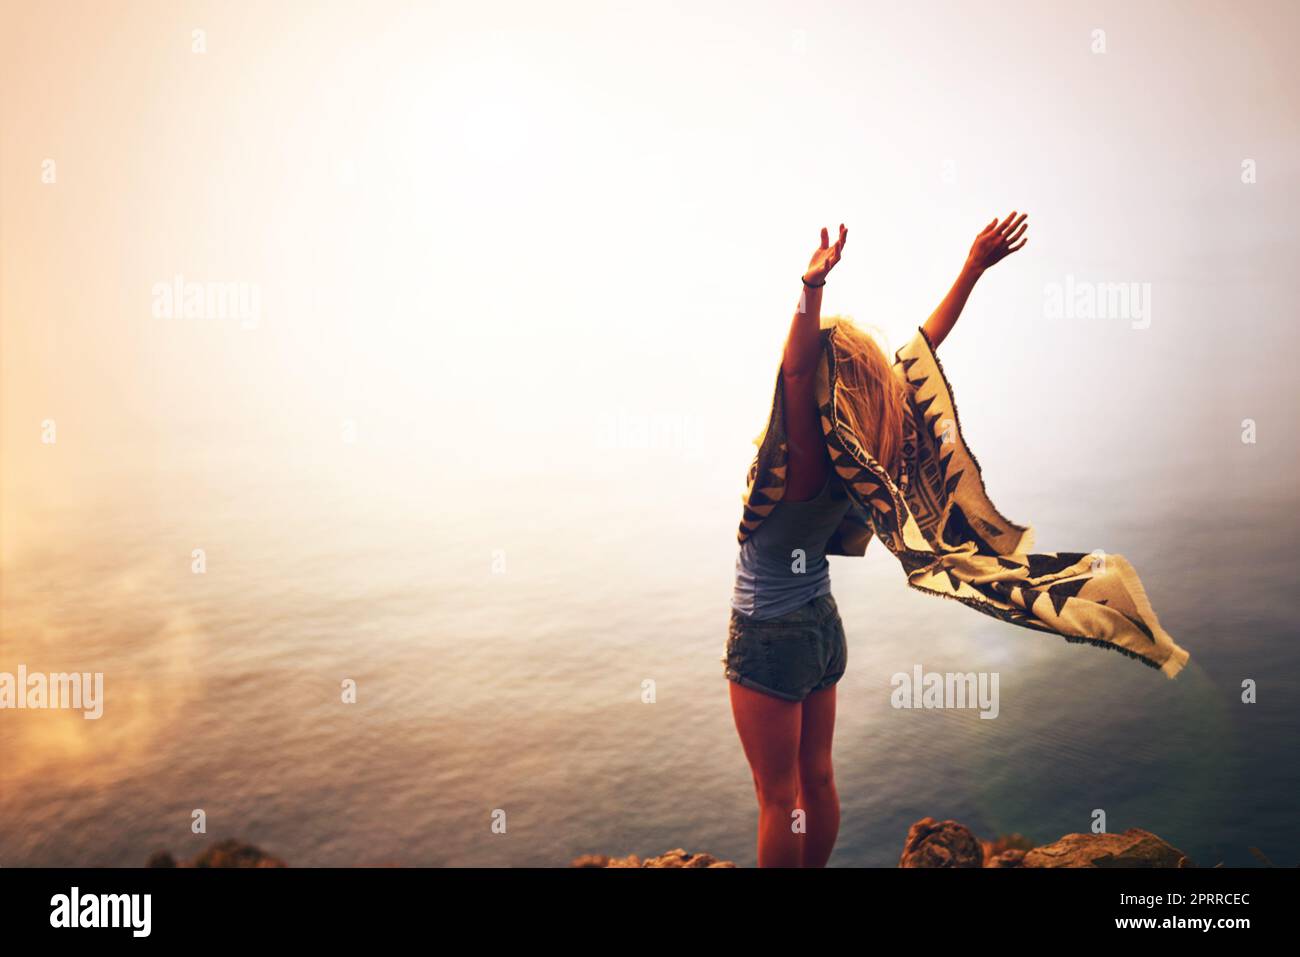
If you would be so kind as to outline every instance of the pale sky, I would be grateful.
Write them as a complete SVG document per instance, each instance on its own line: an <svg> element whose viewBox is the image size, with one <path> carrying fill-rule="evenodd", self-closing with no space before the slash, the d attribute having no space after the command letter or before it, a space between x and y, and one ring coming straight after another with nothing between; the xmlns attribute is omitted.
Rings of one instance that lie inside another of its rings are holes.
<svg viewBox="0 0 1300 957"><path fill-rule="evenodd" d="M892 349L909 337L947 290L980 226L1013 208L1030 212L1029 245L986 276L941 354L981 463L1011 475L1029 446L1049 473L1136 466L1142 455L1221 459L1248 416L1261 421L1260 452L1281 481L1294 464L1297 145L1296 7L1289 3L285 3L6 3L0 42L0 324L3 349L2 435L8 519L55 479L43 464L42 422L56 422L59 448L84 476L180 443L258 442L332 450L347 427L367 454L470 471L500 463L554 477L621 467L602 445L603 416L683 422L702 439L675 466L740 492L806 262L822 226L849 225L849 244L826 292L825 308L881 327ZM1120 318L1048 318L1046 288L1068 282L1145 284L1150 290L1149 328ZM257 321L156 317L155 286L184 281L241 284L261 296Z"/></svg>

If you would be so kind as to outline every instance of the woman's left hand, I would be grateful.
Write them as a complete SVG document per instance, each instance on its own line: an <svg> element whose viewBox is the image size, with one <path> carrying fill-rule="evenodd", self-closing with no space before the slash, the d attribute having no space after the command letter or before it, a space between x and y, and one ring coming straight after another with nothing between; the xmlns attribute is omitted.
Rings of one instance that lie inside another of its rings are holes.
<svg viewBox="0 0 1300 957"><path fill-rule="evenodd" d="M839 227L839 237L833 245L829 241L829 235L826 227L821 230L820 247L814 251L808 268L803 277L805 282L817 285L824 283L827 275L840 259L847 237L847 228L841 223Z"/></svg>
<svg viewBox="0 0 1300 957"><path fill-rule="evenodd" d="M983 271L1024 246L1027 241L1025 234L1027 227L1027 214L1017 215L1014 210L1000 224L995 217L976 238L971 248L967 262L968 266L979 272Z"/></svg>

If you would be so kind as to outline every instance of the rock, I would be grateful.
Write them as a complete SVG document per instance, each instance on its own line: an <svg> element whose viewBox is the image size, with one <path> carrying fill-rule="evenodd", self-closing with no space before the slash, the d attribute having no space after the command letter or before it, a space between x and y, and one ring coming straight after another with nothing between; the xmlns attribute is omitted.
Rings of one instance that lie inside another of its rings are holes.
<svg viewBox="0 0 1300 957"><path fill-rule="evenodd" d="M228 839L211 846L195 859L193 866L198 867L233 868L282 868L287 866L284 862L266 853L255 846L241 842L235 839Z"/></svg>
<svg viewBox="0 0 1300 957"><path fill-rule="evenodd" d="M1147 868L1173 868L1193 866L1186 856L1180 851L1150 832L1137 828L1131 828L1120 834L1068 834L1057 841L1029 851L1024 857L1022 866L1047 868L1064 867L1098 868L1103 867Z"/></svg>
<svg viewBox="0 0 1300 957"><path fill-rule="evenodd" d="M168 851L157 851L149 859L148 867L249 868L284 868L288 866L285 862L265 852L253 845L234 839L227 839L210 845L190 862L177 862Z"/></svg>
<svg viewBox="0 0 1300 957"><path fill-rule="evenodd" d="M1021 867L1025 853L1032 849L1034 844L1027 838L1017 833L1000 836L992 840L980 841L986 868Z"/></svg>
<svg viewBox="0 0 1300 957"><path fill-rule="evenodd" d="M1017 834L1006 835L990 841L978 841L968 828L955 821L937 822L929 816L911 825L899 867L987 867L991 868L1044 867L1121 867L1132 868L1163 867L1174 868L1195 866L1182 852L1148 831L1132 828L1120 834L1069 834L1050 844L1035 848L1025 836Z"/></svg>
<svg viewBox="0 0 1300 957"><path fill-rule="evenodd" d="M955 821L949 820L938 822L927 816L911 826L898 866L904 868L978 868L984 865L984 853L980 843L969 829Z"/></svg>
<svg viewBox="0 0 1300 957"><path fill-rule="evenodd" d="M719 860L710 854L704 853L690 854L679 848L669 851L662 855L645 861L641 866L649 868L670 868L674 867L689 868L736 867L733 862Z"/></svg>
<svg viewBox="0 0 1300 957"><path fill-rule="evenodd" d="M689 853L679 848L642 861L637 855L630 855L624 858L612 858L606 855L588 854L574 859L571 863L571 867L646 868L735 868L735 863L728 861L722 861L707 853Z"/></svg>
<svg viewBox="0 0 1300 957"><path fill-rule="evenodd" d="M1009 849L986 859L985 867L994 868L1022 867L1024 858L1027 852L1022 849Z"/></svg>

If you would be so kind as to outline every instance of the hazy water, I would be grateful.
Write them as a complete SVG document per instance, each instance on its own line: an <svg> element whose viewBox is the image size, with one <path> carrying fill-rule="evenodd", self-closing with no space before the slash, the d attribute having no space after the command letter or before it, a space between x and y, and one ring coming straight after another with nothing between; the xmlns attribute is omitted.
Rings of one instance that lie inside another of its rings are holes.
<svg viewBox="0 0 1300 957"><path fill-rule="evenodd" d="M1036 525L1042 548L1122 553L1135 563L1164 624L1193 657L1176 683L1120 655L1019 629L911 590L878 542L864 560L831 560L850 645L835 751L844 825L833 864L894 864L908 824L925 814L1046 840L1089 827L1093 808L1106 809L1110 830L1146 826L1205 863L1252 863L1247 846L1297 864L1297 750L1295 354L1297 141L1293 4L1211 5L1198 17L1166 2L1108 10L1109 53L1094 55L1089 23L1044 4L846 4L829 24L790 4L721 4L714 15L605 3L556 21L551 7L509 2L491 19L470 6L280 4L261 10L254 30L238 5L206 5L211 53L193 56L189 7L87 5L71 32L57 7L27 4L0 35L5 143L49 145L1 151L0 348L0 670L105 671L108 703L99 722L60 712L0 712L0 864L141 864L156 846L187 855L219 836L251 839L295 864L562 864L581 851L656 853L678 845L752 863L755 804L720 673L741 488L806 259L821 224L848 223L854 238L824 307L882 326L899 347L950 285L975 229L1013 207L1032 211L1031 245L985 278L944 353L971 442L1004 514ZM1001 673L1001 716L889 708L889 676L915 666ZM178 275L202 282L245 281L265 291L258 328L156 317L152 289ZM589 409L701 419L708 433L693 452L594 448ZM1152 284L1154 322L1047 318L1044 294L1070 280ZM816 150L772 119L795 116L824 136ZM355 447L332 435L341 418L362 423ZM1242 680L1259 681L1259 704L1239 703ZM189 833L192 809L207 811L209 835ZM207 550L207 574L190 574L192 549ZM359 682L358 704L339 701L344 679ZM1245 418L1259 424L1259 445L1240 442ZM44 421L58 421L58 445L39 442ZM1003 97L967 78L990 74Z"/></svg>
<svg viewBox="0 0 1300 957"><path fill-rule="evenodd" d="M698 461L638 471L634 455L586 479L536 483L508 468L454 481L435 466L231 445L118 456L81 476L77 493L25 491L34 508L5 565L0 669L105 671L106 712L99 722L56 711L0 714L0 865L139 865L159 846L187 856L214 839L238 835L300 865L558 865L583 852L651 854L679 845L753 864L754 795L729 712L721 664L738 510L736 469ZM1110 829L1151 828L1203 863L1250 864L1249 844L1287 865L1300 861L1294 802L1297 792L1294 502L1289 491L1217 499L1184 465L1132 465L1129 496L1096 482L1033 491L1022 476L1008 476L995 500L1013 518L1034 520L1044 549L1105 547L1134 561L1164 624L1193 657L1176 683L1120 655L1037 635L904 588L901 570L876 542L865 560L832 559L832 578L849 636L849 670L841 686L836 758L844 821L833 865L894 865L909 823L925 815L962 820L982 836L1015 830L1041 841L1088 828L1092 808L1106 809ZM893 711L889 676L919 663L929 670L997 670L1001 676L1001 717L980 721L975 712ZM1260 704L1237 703L1243 677L1260 681ZM207 811L208 835L189 833L192 809ZM206 548L208 573L190 573L190 550ZM358 704L339 701L344 678L358 681ZM496 808L507 812L507 834L489 828ZM656 682L656 702L641 702L644 680ZM493 573L493 549L504 550L505 571Z"/></svg>

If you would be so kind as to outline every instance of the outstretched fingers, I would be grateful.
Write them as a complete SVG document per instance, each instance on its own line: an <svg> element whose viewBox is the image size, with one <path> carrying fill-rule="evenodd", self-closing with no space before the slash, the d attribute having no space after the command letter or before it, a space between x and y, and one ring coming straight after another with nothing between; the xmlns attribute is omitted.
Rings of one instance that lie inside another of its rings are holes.
<svg viewBox="0 0 1300 957"><path fill-rule="evenodd" d="M1018 215L1014 210L1001 225L998 230L1001 235L1005 237L1010 235L1013 231L1023 223L1027 217L1027 213Z"/></svg>

